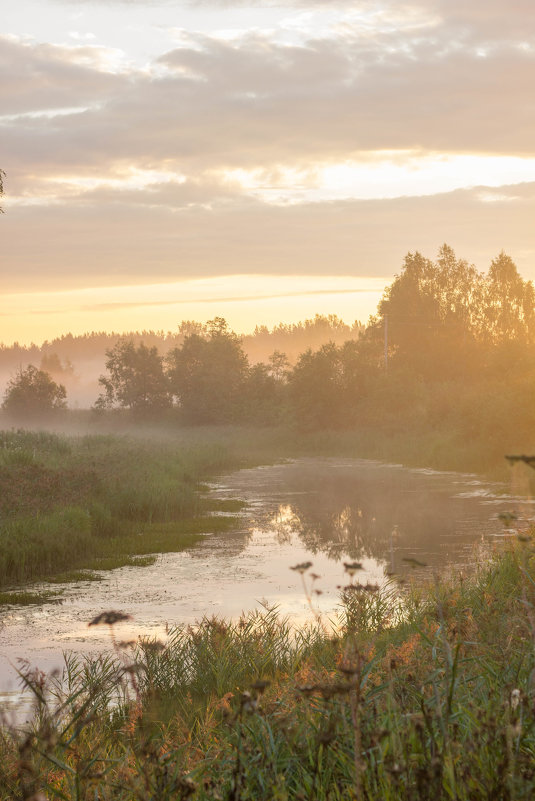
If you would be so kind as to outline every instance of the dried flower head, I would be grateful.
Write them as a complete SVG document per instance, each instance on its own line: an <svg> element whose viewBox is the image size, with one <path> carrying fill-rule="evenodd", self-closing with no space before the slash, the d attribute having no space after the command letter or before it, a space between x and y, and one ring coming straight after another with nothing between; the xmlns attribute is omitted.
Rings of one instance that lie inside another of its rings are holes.
<svg viewBox="0 0 535 801"><path fill-rule="evenodd" d="M258 699L249 692L244 690L240 697L241 706L244 712L252 712L256 710L258 706Z"/></svg>
<svg viewBox="0 0 535 801"><path fill-rule="evenodd" d="M121 612L113 611L104 612L97 616L91 621L89 622L88 626L100 625L101 624L106 624L111 626L117 623L132 619L130 615Z"/></svg>
<svg viewBox="0 0 535 801"><path fill-rule="evenodd" d="M511 692L510 704L512 710L516 710L520 703L521 697L521 693L519 689L513 689Z"/></svg>
<svg viewBox="0 0 535 801"><path fill-rule="evenodd" d="M294 566L291 566L290 569L295 571L301 574L302 576L311 566L312 568L312 562L308 561L306 562L300 563Z"/></svg>

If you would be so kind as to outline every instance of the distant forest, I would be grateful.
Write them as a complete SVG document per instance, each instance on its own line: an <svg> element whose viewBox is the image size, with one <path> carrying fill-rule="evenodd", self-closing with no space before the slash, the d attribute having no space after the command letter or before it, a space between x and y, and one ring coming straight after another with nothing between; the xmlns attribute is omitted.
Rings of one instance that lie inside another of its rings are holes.
<svg viewBox="0 0 535 801"><path fill-rule="evenodd" d="M481 273L444 244L434 262L417 252L406 255L401 271L385 291L376 313L365 327L357 323L350 327L334 316L319 316L295 325L257 328L251 336L238 337L219 316L207 323L183 322L174 335L146 331L124 336L95 333L80 337L66 336L41 346L0 348L0 369L16 370L21 364L33 363L66 387L71 404L77 382L87 381L89 372L95 381L90 404L97 410L122 409L141 418L169 416L188 424L243 422L258 424L288 423L310 432L349 427L380 431L383 437L406 432L408 438L425 432L429 440L435 438L437 449L447 448L450 441L485 445L503 454L503 448L522 449L535 445L535 405L532 398L535 381L535 291L532 282L522 279L512 259L503 252L493 260L487 273Z"/></svg>
<svg viewBox="0 0 535 801"><path fill-rule="evenodd" d="M162 356L182 345L186 337L193 333L206 336L209 325L193 321L182 321L175 332L168 332L147 330L123 333L93 332L78 336L68 334L39 345L0 344L0 387L4 386L20 370L31 364L45 371L66 387L70 404L86 408L92 406L99 392L98 378L105 370L106 352L110 350L120 341L132 341L137 347L142 343L149 348L155 347ZM349 326L335 315L317 315L313 318L293 324L280 324L270 329L265 326L257 326L254 333L240 337L241 344L251 364L266 361L274 351L283 352L290 364L294 364L301 353L310 348L314 350L330 341L339 345L348 340L356 340L364 330L364 326L358 321Z"/></svg>

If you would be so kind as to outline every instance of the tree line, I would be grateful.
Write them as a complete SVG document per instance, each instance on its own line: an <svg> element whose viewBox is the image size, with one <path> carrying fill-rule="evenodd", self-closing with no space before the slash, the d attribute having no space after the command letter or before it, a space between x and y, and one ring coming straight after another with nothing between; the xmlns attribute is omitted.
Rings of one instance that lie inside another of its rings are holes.
<svg viewBox="0 0 535 801"><path fill-rule="evenodd" d="M360 425L396 427L416 425L439 426L455 418L455 424L475 427L475 410L486 409L488 430L508 416L507 397L527 422L533 419L530 389L535 373L535 292L532 283L522 278L511 258L502 252L493 262L485 275L457 255L445 244L434 261L417 252L406 255L401 271L385 291L376 312L358 338L327 342L316 348L306 348L292 365L285 352L276 348L266 360L252 365L244 349L244 342L220 316L203 325L189 322L181 333L181 341L162 354L157 346L124 336L106 351L105 373L99 380L101 392L94 406L95 410L124 409L139 417L177 416L186 424L204 424L238 422L273 423L289 421L309 430ZM22 371L7 387L3 408L12 412L20 403L20 390L41 377ZM65 397L61 392L47 400L49 408L63 408Z"/></svg>

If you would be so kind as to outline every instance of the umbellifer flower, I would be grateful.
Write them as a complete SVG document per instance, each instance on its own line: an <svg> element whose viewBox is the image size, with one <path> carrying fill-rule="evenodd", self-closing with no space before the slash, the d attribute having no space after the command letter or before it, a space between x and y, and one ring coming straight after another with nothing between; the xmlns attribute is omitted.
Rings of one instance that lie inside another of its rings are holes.
<svg viewBox="0 0 535 801"><path fill-rule="evenodd" d="M90 626L102 624L113 625L116 623L121 622L132 619L130 615L121 612L113 611L104 612L97 616L91 621L89 622L88 626Z"/></svg>
<svg viewBox="0 0 535 801"><path fill-rule="evenodd" d="M300 563L294 566L291 566L290 569L300 573L302 576L312 565L313 564L309 561L301 563Z"/></svg>

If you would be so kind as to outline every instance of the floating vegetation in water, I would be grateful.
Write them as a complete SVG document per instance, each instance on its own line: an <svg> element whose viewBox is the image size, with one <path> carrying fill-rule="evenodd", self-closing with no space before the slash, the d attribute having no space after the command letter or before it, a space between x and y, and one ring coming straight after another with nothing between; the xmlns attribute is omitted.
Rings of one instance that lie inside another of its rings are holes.
<svg viewBox="0 0 535 801"><path fill-rule="evenodd" d="M93 582L102 580L102 576L90 570L73 570L71 571L67 571L45 579L45 583L56 584L89 581Z"/></svg>
<svg viewBox="0 0 535 801"><path fill-rule="evenodd" d="M404 557L403 556L402 561L406 563L412 568L423 567L427 567L427 563L421 561L415 558L411 557Z"/></svg>
<svg viewBox="0 0 535 801"><path fill-rule="evenodd" d="M47 591L37 592L14 591L12 592L0 592L0 605L6 606L11 605L18 605L22 606L33 605L38 605L42 603L63 603L63 599L59 597L57 592L45 592Z"/></svg>

